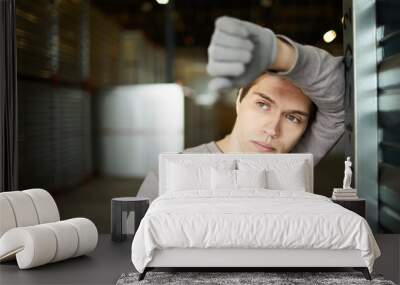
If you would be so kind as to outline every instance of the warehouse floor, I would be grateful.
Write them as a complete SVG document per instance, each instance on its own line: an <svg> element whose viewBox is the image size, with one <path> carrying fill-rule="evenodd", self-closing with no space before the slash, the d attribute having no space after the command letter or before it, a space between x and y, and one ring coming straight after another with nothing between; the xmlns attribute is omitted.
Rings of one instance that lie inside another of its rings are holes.
<svg viewBox="0 0 400 285"><path fill-rule="evenodd" d="M85 217L93 221L100 233L110 233L110 221L111 211L110 202L113 197L135 196L143 180L142 178L124 178L102 177L96 177L78 187L54 194L53 195L59 209L61 219L65 219L77 217Z"/></svg>

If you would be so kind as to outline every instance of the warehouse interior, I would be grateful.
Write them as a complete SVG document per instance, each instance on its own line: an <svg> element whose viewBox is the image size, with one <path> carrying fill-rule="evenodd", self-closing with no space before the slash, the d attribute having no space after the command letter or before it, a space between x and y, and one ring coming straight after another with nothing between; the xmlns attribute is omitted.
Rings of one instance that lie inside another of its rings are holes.
<svg viewBox="0 0 400 285"><path fill-rule="evenodd" d="M206 72L208 46L216 17L227 15L260 24L303 44L318 46L337 56L343 55L343 9L341 0L280 0L222 1L113 0L39 0L35 1L17 0L16 7L17 82L18 92L18 189L43 188L51 192L59 206L62 219L83 216L93 220L101 233L110 232L110 201L112 197L135 196L147 172L157 166L157 157L160 152L174 152L224 137L232 128L235 117L236 90L217 93L209 91L207 85L209 78ZM345 155L345 138L342 138L327 156L315 168L315 193L330 196L333 188L339 186L343 178L343 162ZM396 193L389 197L388 224L382 224L381 232L399 232L400 209L390 201L398 201ZM398 143L389 143L386 151L389 163L398 168ZM399 189L393 185L386 188Z"/></svg>
<svg viewBox="0 0 400 285"><path fill-rule="evenodd" d="M344 186L344 159L352 157L353 184L365 209L365 217L383 253L373 270L396 283L400 281L400 105L400 1L396 0L217 0L6 0L0 2L0 130L2 134L0 142L0 193L36 188L46 189L55 200L62 220L82 216L93 221L106 246L99 246L99 259L106 260L104 270L92 257L66 263L50 274L61 282L64 277L75 279L81 285L83 275L92 280L92 272L96 272L93 282L112 275L109 271L110 263L119 270L127 264L119 257L130 250L114 242L111 250L111 199L118 197L135 197L147 175L158 166L158 154L165 152L180 152L185 149L221 139L231 132L236 116L237 89L211 91L208 85L211 78L207 73L208 50L216 18L225 15L258 24L297 42L322 48L343 61L345 83L344 102L344 134L314 169L314 193L331 198L333 188ZM46 271L35 270L16 273L11 268L9 277L31 282L43 283L39 276ZM116 262L107 259L106 249L113 253L116 247ZM133 214L126 220L133 224Z"/></svg>
<svg viewBox="0 0 400 285"><path fill-rule="evenodd" d="M302 43L316 45L338 56L342 53L341 1L276 1L268 0L234 1L171 1L167 5L151 0L132 1L82 0L37 1L17 0L16 5L16 31L18 83L18 144L19 152L18 181L21 189L42 188L49 190L54 195L63 217L85 216L93 220L101 232L110 232L110 198L121 196L135 196L147 171L157 166L157 154L166 151L177 151L221 138L231 131L235 116L234 104L236 97L235 90L219 94L211 93L207 87L208 77L206 73L207 49L217 16L227 15L261 24ZM316 188L320 194L329 195L332 188L340 182L344 142L339 142L331 154L322 161L316 171ZM337 32L336 38L328 43L323 40L324 33L332 30Z"/></svg>

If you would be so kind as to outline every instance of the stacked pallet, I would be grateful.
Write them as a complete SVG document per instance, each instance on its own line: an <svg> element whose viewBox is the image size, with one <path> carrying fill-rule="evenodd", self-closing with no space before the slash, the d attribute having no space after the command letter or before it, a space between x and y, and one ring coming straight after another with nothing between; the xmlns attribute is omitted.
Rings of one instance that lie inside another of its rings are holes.
<svg viewBox="0 0 400 285"><path fill-rule="evenodd" d="M124 31L121 36L121 48L119 69L120 83L123 84L137 84L160 83L165 82L165 52L161 47L157 46L147 39L142 31L134 30Z"/></svg>
<svg viewBox="0 0 400 285"><path fill-rule="evenodd" d="M16 41L18 58L17 63L18 74L26 76L41 78L50 78L54 72L54 68L52 65L55 59L54 49L56 48L55 37L52 22L54 18L53 14L50 12L54 10L54 6L51 1L43 0L32 1L26 0L19 0L16 4Z"/></svg>
<svg viewBox="0 0 400 285"><path fill-rule="evenodd" d="M91 6L89 16L89 30L90 38L89 36L90 48L90 66L91 82L94 87L106 87L116 85L119 83L118 72L118 68L120 45L121 27L99 10Z"/></svg>

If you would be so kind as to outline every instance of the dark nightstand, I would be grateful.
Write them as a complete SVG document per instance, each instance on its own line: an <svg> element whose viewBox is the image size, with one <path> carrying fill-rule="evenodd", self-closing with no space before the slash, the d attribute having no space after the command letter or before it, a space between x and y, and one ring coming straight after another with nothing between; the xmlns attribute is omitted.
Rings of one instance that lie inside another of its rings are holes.
<svg viewBox="0 0 400 285"><path fill-rule="evenodd" d="M113 241L122 241L126 239L128 235L134 235L137 229L149 206L150 202L148 198L138 197L121 197L117 198L112 198L111 203L111 236ZM130 218L132 213L133 218L134 219Z"/></svg>
<svg viewBox="0 0 400 285"><path fill-rule="evenodd" d="M333 202L338 204L345 208L350 210L358 214L364 218L365 218L366 212L366 203L365 199L358 199L346 200L334 199L330 198Z"/></svg>

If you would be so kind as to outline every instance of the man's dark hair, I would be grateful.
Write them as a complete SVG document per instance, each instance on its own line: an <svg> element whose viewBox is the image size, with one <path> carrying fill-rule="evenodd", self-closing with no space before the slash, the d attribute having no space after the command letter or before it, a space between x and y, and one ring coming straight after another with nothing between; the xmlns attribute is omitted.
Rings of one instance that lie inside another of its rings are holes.
<svg viewBox="0 0 400 285"><path fill-rule="evenodd" d="M254 80L248 84L240 88L240 90L238 92L238 96L240 96L239 101L240 103L243 99L248 93L252 86L253 86L257 83L258 79L258 78Z"/></svg>

